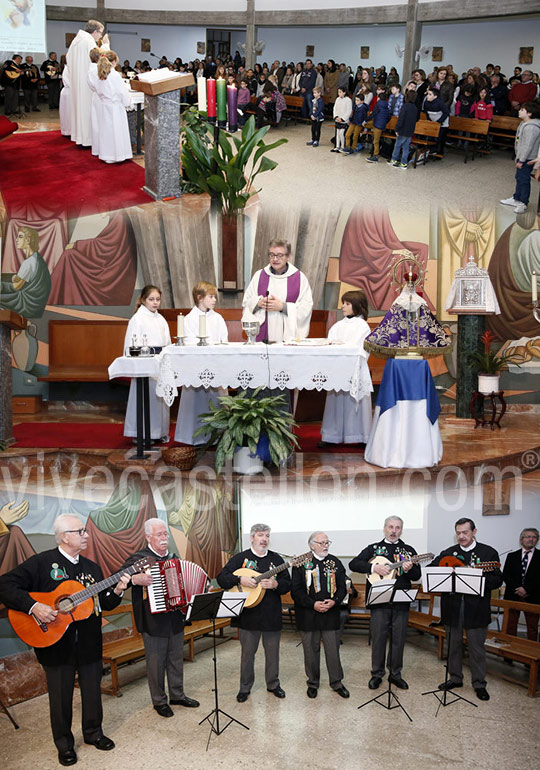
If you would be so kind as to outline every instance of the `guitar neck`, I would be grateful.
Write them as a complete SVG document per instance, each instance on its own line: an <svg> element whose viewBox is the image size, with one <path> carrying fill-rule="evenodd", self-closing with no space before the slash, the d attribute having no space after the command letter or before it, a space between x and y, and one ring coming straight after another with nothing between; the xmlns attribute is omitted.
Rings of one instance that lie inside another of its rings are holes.
<svg viewBox="0 0 540 770"><path fill-rule="evenodd" d="M124 574L134 575L138 570L137 565L133 565L114 574L97 583L87 587L83 590L75 593L70 598L75 607L104 590L116 584Z"/></svg>
<svg viewBox="0 0 540 770"><path fill-rule="evenodd" d="M405 559L401 563L397 562L391 566L391 572L401 568L403 563L406 561L409 561L414 564L418 563L418 562L431 560L434 558L434 554L430 553L423 554L418 554Z"/></svg>
<svg viewBox="0 0 540 770"><path fill-rule="evenodd" d="M291 562L290 561L286 561L277 567L274 567L264 573L262 573L255 578L256 582L258 583L265 579L268 579L280 573L289 567Z"/></svg>

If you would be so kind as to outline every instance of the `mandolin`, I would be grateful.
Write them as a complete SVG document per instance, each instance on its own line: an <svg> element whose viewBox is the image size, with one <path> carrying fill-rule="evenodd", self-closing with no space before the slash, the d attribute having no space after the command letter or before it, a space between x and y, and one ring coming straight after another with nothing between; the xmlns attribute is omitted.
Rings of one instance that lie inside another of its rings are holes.
<svg viewBox="0 0 540 770"><path fill-rule="evenodd" d="M463 567L479 569L486 571L492 571L500 568L500 562L496 561L480 562L476 563L466 564L456 557L452 556L444 556L440 561L438 566L449 567Z"/></svg>
<svg viewBox="0 0 540 770"><path fill-rule="evenodd" d="M312 558L312 552L310 551L296 557L292 557L277 567L272 568L264 573L259 573L252 569L248 568L242 568L235 570L233 574L240 577L253 577L257 583L256 588L250 588L240 585L240 584L229 589L230 591L235 592L247 593L248 595L244 604L244 609L255 607L261 602L265 594L266 590L260 586L260 582L265 579L269 579L273 577L286 569L290 566L300 566Z"/></svg>
<svg viewBox="0 0 540 770"><path fill-rule="evenodd" d="M50 646L58 641L72 622L87 619L94 609L93 597L103 590L116 584L125 573L131 575L148 570L156 560L151 557L145 557L129 567L85 588L80 582L73 580L66 580L61 583L52 592L29 592L30 597L36 601L47 605L58 611L58 615L52 623L46 624L39 621L33 614L14 610L8 610L8 617L12 627L21 640L30 646L40 648Z"/></svg>
<svg viewBox="0 0 540 770"><path fill-rule="evenodd" d="M367 580L372 584L373 584L381 580L386 580L393 579L393 573L400 569L404 562L409 561L413 563L430 562L434 559L434 553L426 553L412 556L411 557L400 562L393 562L383 556L375 556L369 563L374 564L387 565L391 567L390 573L386 576L382 576L377 573L373 572L367 575Z"/></svg>

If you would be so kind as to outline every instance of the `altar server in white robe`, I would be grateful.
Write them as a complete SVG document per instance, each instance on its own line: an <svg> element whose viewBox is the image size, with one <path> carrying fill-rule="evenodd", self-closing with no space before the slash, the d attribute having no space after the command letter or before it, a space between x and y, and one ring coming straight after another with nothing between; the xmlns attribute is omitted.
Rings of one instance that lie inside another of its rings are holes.
<svg viewBox="0 0 540 770"><path fill-rule="evenodd" d="M361 348L363 356L361 360L361 382L370 389L358 403L348 392L340 392L330 391L327 395L321 430L322 436L321 446L337 444L350 444L367 443L372 423L372 407L370 394L373 390L367 362L369 355L364 349L364 339L371 332L367 322L368 312L367 298L362 290L344 292L341 299L344 318L332 326L328 334L328 340L336 342L342 342L349 345L357 345Z"/></svg>
<svg viewBox="0 0 540 770"><path fill-rule="evenodd" d="M63 86L60 92L59 103L60 128L62 135L70 137L71 131L71 93L69 69L66 64L61 76Z"/></svg>
<svg viewBox="0 0 540 770"><path fill-rule="evenodd" d="M208 337L207 342L211 344L227 343L228 339L228 331L224 318L214 311L217 301L217 287L209 282L201 281L193 288L192 293L195 305L188 315L184 318L184 328L185 340L187 344L196 344L202 330ZM187 387L183 385L174 438L176 442L192 445L204 444L206 440L204 436L193 437L193 434L202 424L197 416L208 411L211 400L217 406L217 398L222 395L227 395L227 390L222 388Z"/></svg>
<svg viewBox="0 0 540 770"><path fill-rule="evenodd" d="M98 116L99 121L98 154L100 160L110 163L120 162L132 158L132 151L126 107L130 105L130 99L129 92L123 83L121 75L114 69L118 62L118 56L112 51L107 51L100 58L98 64L98 77L96 85L96 92L100 101Z"/></svg>
<svg viewBox="0 0 540 770"><path fill-rule="evenodd" d="M99 48L93 48L89 55L90 61L88 73L88 83L92 93L91 119L92 137L92 155L99 155L99 130L101 117L100 116L100 100L97 91L98 71L98 63L101 53Z"/></svg>
<svg viewBox="0 0 540 770"><path fill-rule="evenodd" d="M313 305L312 293L306 276L290 263L291 251L290 243L284 240L276 239L269 242L268 251L269 264L254 274L245 292L243 302L243 321L258 320L261 325L256 341L280 342L305 338L308 336Z"/></svg>
<svg viewBox="0 0 540 770"><path fill-rule="evenodd" d="M141 294L137 302L137 310L129 321L124 344L124 349L131 347L136 340L136 346L142 346L144 337L148 346L156 348L161 348L171 344L170 332L167 322L163 316L158 313L161 300L161 290L153 285L147 285L142 289ZM169 426L170 422L169 409L164 400L156 395L156 382L151 379L149 389L150 421L151 439L165 443L169 442ZM135 438L137 434L136 415L136 379L131 380L124 430L124 436Z"/></svg>
<svg viewBox="0 0 540 770"><path fill-rule="evenodd" d="M90 20L84 30L79 30L68 50L66 58L69 69L71 86L71 140L77 144L86 147L90 147L92 138L91 127L91 114L92 92L88 84L89 54L92 49L96 47L97 42L101 40L100 49L109 50L109 42L108 35L103 36L104 26L100 21Z"/></svg>

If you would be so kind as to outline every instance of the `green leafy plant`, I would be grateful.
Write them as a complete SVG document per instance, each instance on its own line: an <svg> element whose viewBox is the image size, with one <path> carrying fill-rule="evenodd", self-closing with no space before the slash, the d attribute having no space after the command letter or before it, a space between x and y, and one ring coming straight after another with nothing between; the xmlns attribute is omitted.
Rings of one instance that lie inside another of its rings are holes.
<svg viewBox="0 0 540 770"><path fill-rule="evenodd" d="M514 356L505 354L501 355L491 350L492 343L496 338L490 331L486 331L480 338L485 350L476 352L471 355L471 363L476 366L480 374L497 375L502 371L508 369L508 364L513 364L519 366Z"/></svg>
<svg viewBox="0 0 540 770"><path fill-rule="evenodd" d="M253 187L255 179L259 174L274 169L278 164L265 154L288 141L285 137L267 145L263 140L269 129L269 125L256 130L254 116L249 118L239 135L227 133L220 129L218 141L214 143L210 138L214 127L202 119L197 119L186 109L185 115L184 138L182 153L182 164L185 176L190 183L201 192L205 192L220 201L221 211L226 216L231 216L245 207L250 197L259 191Z"/></svg>
<svg viewBox="0 0 540 770"><path fill-rule="evenodd" d="M206 448L217 442L215 457L215 466L217 473L221 473L226 461L232 458L237 447L247 446L253 455L257 454L261 457L262 445L267 443L270 460L276 465L287 459L294 447L298 447L298 441L292 430L296 424L292 415L288 412L283 410L286 400L284 396L271 396L260 398L258 396L262 388L258 388L250 397L245 390L233 397L225 396L219 398L217 406L211 401L209 412L199 415L203 426L196 431L194 435L208 435Z"/></svg>

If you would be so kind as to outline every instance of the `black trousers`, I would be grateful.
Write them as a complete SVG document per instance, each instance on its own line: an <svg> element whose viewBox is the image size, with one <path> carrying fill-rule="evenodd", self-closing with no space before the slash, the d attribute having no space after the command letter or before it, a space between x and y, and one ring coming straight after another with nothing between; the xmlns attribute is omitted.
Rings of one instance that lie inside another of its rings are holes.
<svg viewBox="0 0 540 770"><path fill-rule="evenodd" d="M61 82L59 78L55 80L49 80L47 84L48 94L48 103L50 108L59 108L59 102L60 90Z"/></svg>
<svg viewBox="0 0 540 770"><path fill-rule="evenodd" d="M4 107L4 113L7 117L7 115L14 114L19 112L19 88L17 85L16 87L6 86L4 93L5 102Z"/></svg>
<svg viewBox="0 0 540 770"><path fill-rule="evenodd" d="M319 141L320 139L322 121L313 120L311 123L311 133L312 141Z"/></svg>
<svg viewBox="0 0 540 770"><path fill-rule="evenodd" d="M96 662L76 665L72 664L67 664L56 666L44 666L49 692L50 719L54 742L59 752L64 752L74 747L74 737L71 729L72 723L72 711L75 675L77 670L82 704L82 729L84 741L93 741L102 737L102 709L101 694L102 660Z"/></svg>

